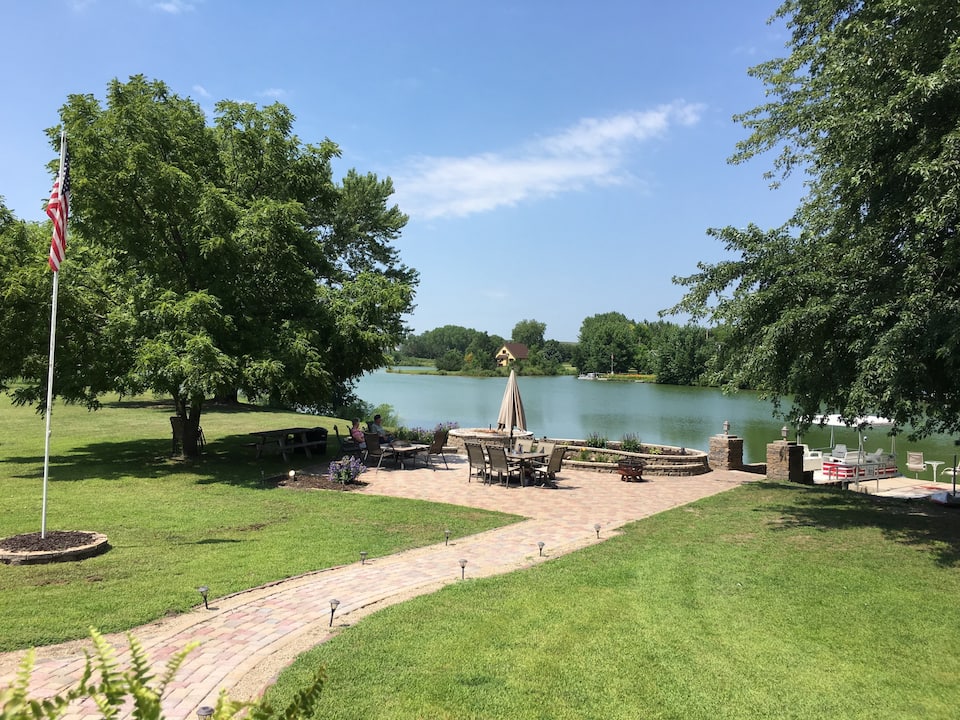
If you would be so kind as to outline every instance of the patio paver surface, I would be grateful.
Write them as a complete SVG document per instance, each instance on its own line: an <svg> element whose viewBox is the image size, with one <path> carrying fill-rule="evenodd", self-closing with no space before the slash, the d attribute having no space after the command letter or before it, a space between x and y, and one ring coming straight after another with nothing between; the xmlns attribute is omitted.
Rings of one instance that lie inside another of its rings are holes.
<svg viewBox="0 0 960 720"><path fill-rule="evenodd" d="M558 489L491 485L467 481L468 467L464 456L447 456L451 468L368 471L363 477L369 486L355 492L419 499L514 513L527 520L467 537L452 536L447 546L440 528L438 544L391 555L322 570L210 601L210 611L202 608L131 630L159 670L173 654L195 640L202 644L187 657L163 698L167 718L192 718L200 705L214 705L222 687L234 699L255 699L297 655L382 607L433 591L461 579L460 559L466 559L466 579L496 575L535 565L610 537L627 523L715 494L763 476L737 471L716 471L690 478L652 478L650 482L624 483L618 475L563 468ZM32 697L49 697L74 685L82 670L88 640L38 648L30 686ZM0 686L6 686L14 677L22 652L0 654ZM92 702L71 706L63 717L69 720L100 716ZM121 634L108 637L122 663L127 662L126 638ZM329 628L332 597L341 601ZM539 555L538 541L545 542L543 558ZM601 525L598 539L594 524Z"/></svg>

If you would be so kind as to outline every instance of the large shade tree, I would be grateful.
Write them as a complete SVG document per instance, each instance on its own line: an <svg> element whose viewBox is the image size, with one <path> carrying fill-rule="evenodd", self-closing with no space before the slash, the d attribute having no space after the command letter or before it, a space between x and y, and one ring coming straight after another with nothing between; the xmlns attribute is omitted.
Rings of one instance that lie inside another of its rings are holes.
<svg viewBox="0 0 960 720"><path fill-rule="evenodd" d="M605 372L611 369L615 372L625 372L635 365L635 357L638 349L636 324L620 312L607 312L585 318L582 322L579 334L576 363L580 372Z"/></svg>
<svg viewBox="0 0 960 720"><path fill-rule="evenodd" d="M281 103L263 107L228 101L217 103L212 126L194 101L172 93L163 83L138 76L110 83L104 105L91 95L71 95L60 113L70 148L72 184L70 244L61 274L60 296L68 303L58 333L55 391L66 399L95 405L97 396L110 389L126 393L149 391L171 396L185 430L184 453L196 454L197 431L204 402L213 396L241 392L287 405L324 407L364 372L381 366L404 334L402 315L411 310L417 272L403 265L393 244L408 218L388 202L393 190L390 180L350 171L337 183L330 162L340 154L333 141L305 145L293 132L293 115ZM0 367L0 377L26 377L17 399L42 402L46 377L38 369L35 332L30 346Z"/></svg>
<svg viewBox="0 0 960 720"><path fill-rule="evenodd" d="M776 398L792 398L783 414L808 421L817 412L839 412L849 419L869 412L889 416L901 427L911 424L918 434L960 431L960 245L957 234L960 217L960 3L937 0L900 1L788 0L776 12L791 30L790 55L753 67L751 73L764 82L770 101L738 117L750 132L731 160L741 162L772 150L775 158L770 175L775 183L794 171L807 173L808 192L793 216L782 228L726 227L709 231L726 245L734 259L699 266L697 274L675 280L689 289L674 310L730 324L724 349L725 371L733 384L757 388Z"/></svg>

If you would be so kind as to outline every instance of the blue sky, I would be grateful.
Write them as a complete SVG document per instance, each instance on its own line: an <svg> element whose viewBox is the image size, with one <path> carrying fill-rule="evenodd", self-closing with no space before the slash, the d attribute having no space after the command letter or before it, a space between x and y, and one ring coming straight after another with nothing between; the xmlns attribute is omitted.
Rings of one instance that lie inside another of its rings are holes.
<svg viewBox="0 0 960 720"><path fill-rule="evenodd" d="M709 226L780 225L792 214L803 192L798 178L774 192L763 177L772 157L732 167L726 161L746 132L731 116L764 102L763 85L747 76L747 67L787 53L784 27L765 23L779 3L769 0L650 2L646 0L549 1L339 0L248 2L220 0L38 0L30 2L3 2L5 32L0 54L6 109L1 115L0 194L17 217L40 221L52 181L45 164L55 157L42 131L58 122L58 109L72 92L103 96L109 80L139 74L164 81L178 94L192 97L211 115L217 99L286 104L297 116L296 133L307 143L329 137L343 149L335 170L339 176L351 168L394 178L397 203L411 218L398 244L403 261L422 273L410 327L418 333L451 323L506 336L520 319L545 322L547 338L575 341L584 317L616 310L635 320L653 320L683 294L670 278L695 272L697 262L723 259L723 247L704 233Z"/></svg>

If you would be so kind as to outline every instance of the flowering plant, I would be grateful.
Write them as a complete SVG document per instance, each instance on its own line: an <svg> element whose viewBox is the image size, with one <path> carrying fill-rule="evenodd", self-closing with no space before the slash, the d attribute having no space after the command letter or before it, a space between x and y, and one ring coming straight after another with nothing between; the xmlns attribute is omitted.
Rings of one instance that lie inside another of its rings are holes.
<svg viewBox="0 0 960 720"><path fill-rule="evenodd" d="M336 481L345 484L354 482L360 474L367 470L359 458L352 456L344 456L343 458L331 462L329 468L329 477L331 481Z"/></svg>
<svg viewBox="0 0 960 720"><path fill-rule="evenodd" d="M421 427L410 428L403 426L398 427L395 435L396 439L405 440L420 443L430 443L433 439L435 433L439 431L448 431L459 427L458 422L454 421L440 422L432 429L428 429Z"/></svg>

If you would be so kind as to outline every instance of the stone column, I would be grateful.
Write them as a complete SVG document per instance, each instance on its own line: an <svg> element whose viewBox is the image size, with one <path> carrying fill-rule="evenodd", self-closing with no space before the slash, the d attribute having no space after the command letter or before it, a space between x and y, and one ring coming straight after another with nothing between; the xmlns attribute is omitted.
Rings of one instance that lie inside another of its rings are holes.
<svg viewBox="0 0 960 720"><path fill-rule="evenodd" d="M712 470L739 470L743 468L743 439L734 435L724 433L712 436L709 441L708 464Z"/></svg>
<svg viewBox="0 0 960 720"><path fill-rule="evenodd" d="M799 483L803 483L803 448L792 441L781 440L768 444L766 453L767 463L767 477L772 480L785 480Z"/></svg>

